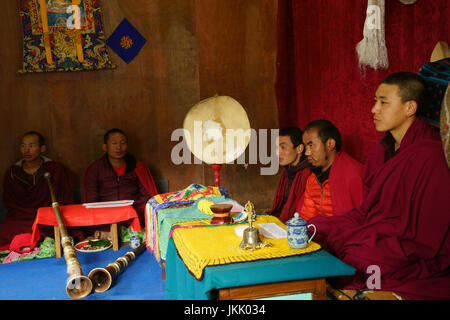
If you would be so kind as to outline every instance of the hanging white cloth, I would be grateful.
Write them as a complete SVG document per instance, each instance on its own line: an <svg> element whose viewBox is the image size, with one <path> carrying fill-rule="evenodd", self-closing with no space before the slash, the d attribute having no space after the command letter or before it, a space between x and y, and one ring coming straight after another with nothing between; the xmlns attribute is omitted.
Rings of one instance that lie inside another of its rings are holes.
<svg viewBox="0 0 450 320"><path fill-rule="evenodd" d="M387 50L385 43L385 0L368 0L368 4L366 12L366 18L363 33L364 38L357 44L356 49L358 56L360 69L364 69L368 66L376 70L379 69L384 69L388 68L389 64Z"/></svg>
<svg viewBox="0 0 450 320"><path fill-rule="evenodd" d="M413 4L418 0L399 0L400 2L407 5L412 4Z"/></svg>

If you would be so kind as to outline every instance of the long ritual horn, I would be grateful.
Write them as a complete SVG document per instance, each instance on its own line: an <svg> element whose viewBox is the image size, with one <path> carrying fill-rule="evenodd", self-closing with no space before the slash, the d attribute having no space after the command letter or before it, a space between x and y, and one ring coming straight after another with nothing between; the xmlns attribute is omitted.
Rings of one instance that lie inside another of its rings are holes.
<svg viewBox="0 0 450 320"><path fill-rule="evenodd" d="M116 280L120 272L124 270L132 260L135 260L137 256L141 253L146 246L145 242L133 250L128 252L123 256L118 258L117 260L112 263L108 264L105 268L96 268L90 271L89 277L92 281L94 288L95 292L103 292L109 289L114 281Z"/></svg>
<svg viewBox="0 0 450 320"><path fill-rule="evenodd" d="M66 291L69 296L74 299L78 299L83 298L90 294L92 290L92 283L90 279L83 275L79 261L77 259L75 250L69 237L63 221L58 202L56 200L50 179L51 174L47 172L43 175L47 180L52 201L52 206L55 213L61 235L61 241L67 266L67 272L69 276L66 285Z"/></svg>

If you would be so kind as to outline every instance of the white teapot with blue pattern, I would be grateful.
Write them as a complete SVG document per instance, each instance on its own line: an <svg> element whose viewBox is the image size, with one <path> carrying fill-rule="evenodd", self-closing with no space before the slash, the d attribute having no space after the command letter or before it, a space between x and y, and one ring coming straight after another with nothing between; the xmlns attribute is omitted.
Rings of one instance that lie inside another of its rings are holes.
<svg viewBox="0 0 450 320"><path fill-rule="evenodd" d="M307 247L308 243L312 240L316 233L316 228L314 224L308 224L305 219L299 218L299 213L295 212L294 217L286 222L287 228L287 237L289 246L294 249L302 249ZM308 236L308 230L309 226L314 228L314 232L310 239Z"/></svg>

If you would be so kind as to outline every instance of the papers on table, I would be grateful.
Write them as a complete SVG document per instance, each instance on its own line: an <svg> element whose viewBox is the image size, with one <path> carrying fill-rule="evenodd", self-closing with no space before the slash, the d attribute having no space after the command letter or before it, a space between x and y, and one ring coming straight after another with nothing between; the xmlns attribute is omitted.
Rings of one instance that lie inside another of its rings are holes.
<svg viewBox="0 0 450 320"><path fill-rule="evenodd" d="M259 231L264 237L272 239L277 239L286 238L287 236L287 232L283 228L279 226L275 223L261 223L254 227L257 227ZM243 231L250 226L246 225L240 225L235 228L235 232L239 237L243 237Z"/></svg>
<svg viewBox="0 0 450 320"><path fill-rule="evenodd" d="M287 231L275 223L260 223L258 226L260 227L266 232L272 235L275 239L287 238ZM265 236L264 232L263 235Z"/></svg>
<svg viewBox="0 0 450 320"><path fill-rule="evenodd" d="M86 207L87 208L98 208L115 207L119 207L133 205L134 201L135 200L120 200L118 201L109 201L103 202L85 203L82 205Z"/></svg>

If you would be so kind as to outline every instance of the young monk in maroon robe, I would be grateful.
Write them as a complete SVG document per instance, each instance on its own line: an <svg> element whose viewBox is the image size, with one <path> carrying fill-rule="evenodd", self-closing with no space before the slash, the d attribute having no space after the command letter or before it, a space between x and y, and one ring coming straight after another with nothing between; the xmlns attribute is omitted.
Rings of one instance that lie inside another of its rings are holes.
<svg viewBox="0 0 450 320"><path fill-rule="evenodd" d="M450 193L450 171L445 158L439 134L432 129L429 124L420 117L420 112L425 102L426 91L424 82L417 74L406 72L400 72L391 75L384 79L375 94L375 104L372 111L376 130L386 134L370 153L363 172L363 200L361 205L339 216L329 217L316 217L310 220L317 228L316 240L336 256L357 269L357 274L346 283L345 289L361 289L365 288L392 291L406 299L450 299L450 239L449 235L450 217L449 197Z"/></svg>
<svg viewBox="0 0 450 320"><path fill-rule="evenodd" d="M121 130L116 128L108 131L104 136L103 150L105 151L105 155L91 164L86 170L84 176L84 203L123 200L135 200L133 205L136 210L140 220L141 225L144 225L145 219L145 206L148 199L158 193L150 171L143 162L135 159L131 154L127 153L128 143L127 135Z"/></svg>
<svg viewBox="0 0 450 320"><path fill-rule="evenodd" d="M277 151L280 165L283 169L281 176L273 203L273 208L266 213L279 217L281 221L285 222L293 217L297 207L303 200L303 194L305 189L306 181L310 173L310 165L303 153L304 149L302 142L302 131L296 127L287 127L279 131L279 135L277 143L278 147Z"/></svg>
<svg viewBox="0 0 450 320"><path fill-rule="evenodd" d="M16 234L31 233L33 224L38 208L42 207L51 206L52 202L47 181L43 176L45 172L51 173L51 180L57 201L61 205L73 204L73 174L62 164L52 160L42 155L46 150L45 140L41 134L37 132L32 131L27 133L23 136L20 149L23 159L18 162L9 168L5 174L3 188L4 192L3 197L4 204L7 211L6 219L0 225L0 247L7 249L8 245ZM53 228L47 228L43 225L40 232L41 240L47 236L53 237Z"/></svg>

